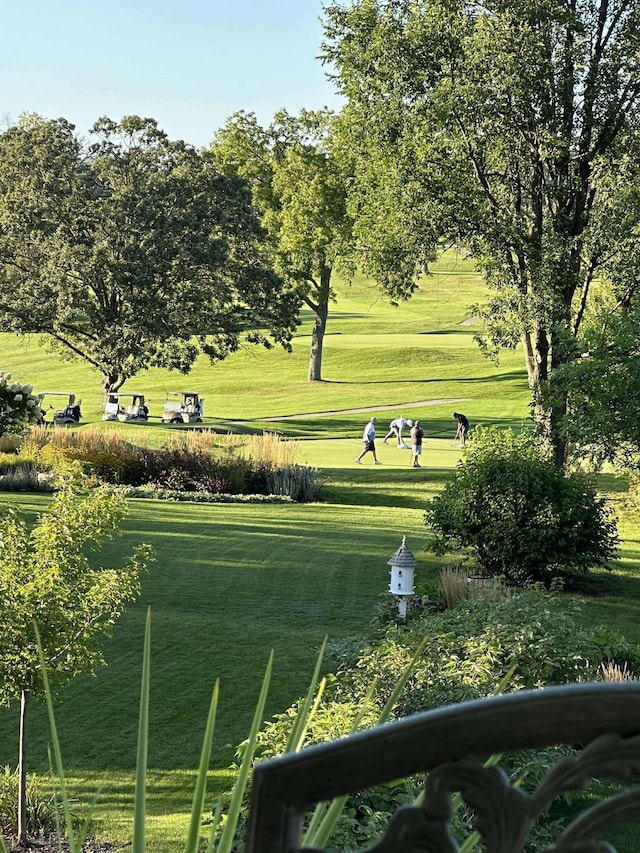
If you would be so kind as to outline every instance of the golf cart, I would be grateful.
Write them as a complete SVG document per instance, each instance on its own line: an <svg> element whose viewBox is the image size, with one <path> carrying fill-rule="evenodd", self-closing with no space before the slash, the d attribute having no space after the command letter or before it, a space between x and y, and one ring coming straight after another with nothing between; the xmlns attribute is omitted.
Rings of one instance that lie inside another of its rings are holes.
<svg viewBox="0 0 640 853"><path fill-rule="evenodd" d="M163 408L162 419L163 423L201 423L203 419L204 409L204 398L193 392L172 392L167 394Z"/></svg>
<svg viewBox="0 0 640 853"><path fill-rule="evenodd" d="M108 393L106 397L102 418L103 421L114 421L140 423L147 422L149 415L148 408L145 403L145 398L143 394L120 393Z"/></svg>
<svg viewBox="0 0 640 853"><path fill-rule="evenodd" d="M40 403L40 409L41 413L40 424L69 425L79 423L81 416L81 399L76 400L75 394L67 392L59 392L46 391L37 393ZM53 401L48 401L49 405L45 406L45 398L50 398L52 397L64 398L64 405L61 400ZM45 420L49 411L54 411L50 421ZM58 409L54 404L54 402L58 404Z"/></svg>

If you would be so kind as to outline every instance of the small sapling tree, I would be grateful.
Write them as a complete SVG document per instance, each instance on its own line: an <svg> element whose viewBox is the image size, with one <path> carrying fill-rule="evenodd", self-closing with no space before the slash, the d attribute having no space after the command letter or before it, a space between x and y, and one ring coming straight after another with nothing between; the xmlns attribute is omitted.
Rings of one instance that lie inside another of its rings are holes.
<svg viewBox="0 0 640 853"><path fill-rule="evenodd" d="M480 569L488 575L503 576L508 582L520 585L533 581L549 584L552 578L577 570L586 571L591 567L604 565L616 554L618 541L616 521L606 504L606 499L598 495L590 479L579 473L566 476L556 467L541 441L533 434L526 432L516 436L511 430L501 431L494 428L475 428L473 444L467 449L467 455L441 493L429 502L424 518L434 535L431 548L436 554L469 547Z"/></svg>
<svg viewBox="0 0 640 853"><path fill-rule="evenodd" d="M81 477L71 469L63 474L50 511L42 514L30 530L13 509L8 509L0 521L0 701L8 704L14 699L20 698L18 842L26 847L26 790L27 712L29 700L42 698L44 694L34 623L38 629L47 672L53 682L64 683L80 673L92 673L104 660L100 644L128 603L139 594L141 573L150 557L149 546L137 547L125 568L93 568L87 554L97 549L104 540L116 531L125 510L124 500L105 489L97 489L88 494L81 494Z"/></svg>

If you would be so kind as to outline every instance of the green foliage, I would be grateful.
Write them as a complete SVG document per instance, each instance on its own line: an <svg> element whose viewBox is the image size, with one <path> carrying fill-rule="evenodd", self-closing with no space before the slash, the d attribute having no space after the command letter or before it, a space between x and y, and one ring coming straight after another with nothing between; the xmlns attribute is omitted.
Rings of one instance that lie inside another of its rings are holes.
<svg viewBox="0 0 640 853"><path fill-rule="evenodd" d="M267 474L267 488L269 494L290 496L292 500L300 502L311 502L319 500L321 487L318 470L309 466L292 465L285 468L273 470Z"/></svg>
<svg viewBox="0 0 640 853"><path fill-rule="evenodd" d="M291 499L288 495L260 494L235 494L207 492L203 490L193 491L179 491L150 485L137 487L123 486L114 486L113 490L127 498L139 498L163 501L169 501L199 503L254 503L266 504L291 503Z"/></svg>
<svg viewBox="0 0 640 853"><path fill-rule="evenodd" d="M619 637L585 624L582 604L532 587L499 597L472 596L451 609L438 613L430 613L406 626L390 626L382 639L364 652L354 669L340 677L332 692L339 699L365 696L374 681L376 702L382 704L391 692L399 670L411 657L420 641L426 643L396 710L400 716L434 707L493 694L505 675L510 674L508 689L531 688L597 678L599 665L604 661L629 662L633 670L638 659L638 650Z"/></svg>
<svg viewBox="0 0 640 853"><path fill-rule="evenodd" d="M41 471L34 462L24 461L18 458L14 464L0 466L0 491L53 491L52 477Z"/></svg>
<svg viewBox="0 0 640 853"><path fill-rule="evenodd" d="M266 495L284 496L300 503L319 500L320 488L317 469L289 462L280 465L275 456L259 455L252 444L247 455L236 453L232 441L227 441L221 452L216 452L213 443L184 442L179 444L170 441L156 449L129 443L121 435L115 440L98 441L94 432L79 432L67 441L47 441L40 447L37 441L26 441L20 456L11 457L11 467L16 468L25 458L35 473L39 466L56 469L62 460L82 462L85 470L100 482L118 486L129 486L139 490L126 494L175 500L179 499L210 500L216 495ZM14 477L5 488L16 488L26 479ZM273 450L276 445L271 440L267 445ZM284 459L293 455L281 453Z"/></svg>
<svg viewBox="0 0 640 853"><path fill-rule="evenodd" d="M499 692L507 679L507 689L514 690L597 678L599 661L615 659L639 662L639 652L608 632L584 625L581 604L533 587L513 594L470 597L443 613L426 615L405 626L389 626L382 639L361 651L358 662L351 668L352 651L363 643L354 637L331 650L331 655L344 661L337 676L328 679L325 692L307 724L305 742L311 744L341 738L353 731L354 724L369 726L375 724L379 708L391 701L396 717ZM350 796L336 821L329 846L333 849L361 849L380 838L392 813L402 804L414 802L423 788L423 779L415 778L379 786ZM511 754L502 764L511 777L521 781L524 790L532 791L550 766L572 750L555 748ZM257 736L254 756L260 761L286 753L291 731L300 712L300 703L295 703L286 712L276 715ZM556 806L551 818L533 832L534 846L550 840L552 827L557 829L560 821ZM470 835L469 815L463 810L453 819L454 830L461 839ZM407 684L398 692L398 672L407 672ZM245 755L245 744L239 748L239 755ZM245 849L239 838L238 851Z"/></svg>
<svg viewBox="0 0 640 853"><path fill-rule="evenodd" d="M335 68L339 87L348 100L344 113L354 160L353 207L358 209L355 230L393 258L393 242L401 246L398 290L411 291L414 272L404 256L420 261L441 241L466 247L484 273L495 296L474 311L484 319L485 350L490 353L522 343L536 416L554 444L554 460L561 467L567 459L562 422L572 416L568 396L555 382L555 370L575 357L575 341L599 276L610 275L621 298L637 299L640 258L637 247L640 173L636 116L640 62L634 45L640 5L633 0L620 9L606 3L596 15L590 2L566 4L552 0L475 3L430 0L416 4L410 0L356 0L351 4L331 3L326 7L324 58ZM542 393L547 382L553 387L551 397Z"/></svg>
<svg viewBox="0 0 640 853"><path fill-rule="evenodd" d="M72 126L63 119L50 121L29 115L0 135L0 223L0 310L5 326L21 334L42 331L65 357L84 359L102 374L104 390L118 390L127 379L154 365L187 373L201 350L214 362L225 358L245 340L272 346L274 341L288 348L297 318L297 302L284 294L281 281L264 262L263 233L245 182L236 177L226 178L215 167L212 160L181 141L170 141L153 120L128 115L118 123L102 117L94 124L88 141L76 136Z"/></svg>
<svg viewBox="0 0 640 853"><path fill-rule="evenodd" d="M97 489L84 496L79 495L79 480L69 475L61 481L50 511L42 514L31 530L12 508L3 514L0 547L0 699L6 702L23 692L42 697L43 691L33 620L39 624L44 656L52 675L58 680L67 680L82 672L92 672L103 660L101 642L125 607L139 592L140 576L150 555L147 546L138 547L124 569L96 569L91 566L87 555L115 532L125 511L124 500L104 489Z"/></svg>
<svg viewBox="0 0 640 853"><path fill-rule="evenodd" d="M521 584L536 580L550 584L552 578L574 570L585 571L594 566L604 566L617 552L616 522L607 506L606 497L599 497L592 482L584 474L576 473L566 476L554 466L537 437L527 432L517 435L510 431L477 428L464 460L439 495L431 500L425 513L425 523L436 535L430 547L440 555L451 549L470 548L482 573L501 576L511 583Z"/></svg>
<svg viewBox="0 0 640 853"><path fill-rule="evenodd" d="M236 113L216 136L212 150L213 156L225 172L242 176L251 185L254 201L262 213L262 221L268 233L274 267L300 302L305 304L315 313L309 380L321 380L322 347L330 301L336 301L331 282L332 270L342 262L344 266L350 249L352 220L346 205L348 176L332 145L335 118L329 110L313 112L305 109L297 118L283 110L276 114L270 127L264 129L258 125L255 114Z"/></svg>
<svg viewBox="0 0 640 853"><path fill-rule="evenodd" d="M640 448L637 426L638 401L640 397L640 309L633 303L618 301L616 292L608 292L591 317L581 341L581 356L565 364L557 373L557 385L569 394L571 401L571 414L565 419L564 430L574 455L601 463L607 461L637 468Z"/></svg>

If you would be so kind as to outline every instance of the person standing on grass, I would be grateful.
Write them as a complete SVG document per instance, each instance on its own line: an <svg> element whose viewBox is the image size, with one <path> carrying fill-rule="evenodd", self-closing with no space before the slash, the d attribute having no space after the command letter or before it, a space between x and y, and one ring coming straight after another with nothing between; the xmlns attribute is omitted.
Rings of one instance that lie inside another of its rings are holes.
<svg viewBox="0 0 640 853"><path fill-rule="evenodd" d="M458 422L456 437L460 442L459 447L464 448L466 444L466 438L470 428L468 420L464 414L454 412L453 416Z"/></svg>
<svg viewBox="0 0 640 853"><path fill-rule="evenodd" d="M383 443L386 444L388 439L394 435L396 438L398 448L406 449L407 445L403 442L402 433L403 429L407 426L411 428L414 422L410 419L405 419L404 417L400 417L393 420L390 424L389 431L383 440Z"/></svg>
<svg viewBox="0 0 640 853"><path fill-rule="evenodd" d="M382 464L377 458L375 446L375 437L376 435L375 426L377 422L377 417L372 417L365 427L364 430L362 440L364 444L364 448L358 457L354 460L356 464L360 464L363 457L367 452L371 452L374 459L374 464L378 465Z"/></svg>
<svg viewBox="0 0 640 853"><path fill-rule="evenodd" d="M418 461L419 458L422 453L422 442L424 434L420 421L416 421L411 430L412 467L416 468L421 467Z"/></svg>

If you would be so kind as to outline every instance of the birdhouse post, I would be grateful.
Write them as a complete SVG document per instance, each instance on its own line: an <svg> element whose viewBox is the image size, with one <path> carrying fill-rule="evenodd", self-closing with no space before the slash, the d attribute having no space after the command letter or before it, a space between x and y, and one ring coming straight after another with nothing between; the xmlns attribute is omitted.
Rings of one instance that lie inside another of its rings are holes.
<svg viewBox="0 0 640 853"><path fill-rule="evenodd" d="M397 597L399 618L406 619L408 601L414 594L414 572L417 561L406 545L406 538L404 535L401 545L387 562L391 566L389 592Z"/></svg>

